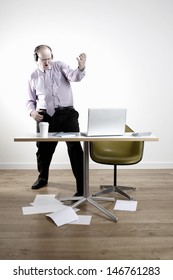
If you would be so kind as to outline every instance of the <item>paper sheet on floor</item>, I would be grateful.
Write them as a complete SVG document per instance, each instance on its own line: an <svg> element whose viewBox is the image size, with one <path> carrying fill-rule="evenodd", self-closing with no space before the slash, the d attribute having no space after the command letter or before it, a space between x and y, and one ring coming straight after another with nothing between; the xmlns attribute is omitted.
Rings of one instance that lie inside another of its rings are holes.
<svg viewBox="0 0 173 280"><path fill-rule="evenodd" d="M49 195L43 194L41 194L36 195L36 196L33 202L31 203L30 204L34 206L39 205L39 206L47 204L49 204L55 201L61 203L59 200L55 199L55 194L47 194Z"/></svg>
<svg viewBox="0 0 173 280"><path fill-rule="evenodd" d="M61 226L68 223L75 221L79 220L78 219L78 215L75 212L72 207L68 206L65 206L65 207L56 212L48 214L46 216L51 218L55 223L57 226Z"/></svg>
<svg viewBox="0 0 173 280"><path fill-rule="evenodd" d="M38 194L32 203L29 204L32 206L22 207L23 215L40 214L49 214L45 216L47 216L51 218L58 226L60 226L64 224L71 223L83 225L89 225L91 221L91 216L83 215L79 215L79 216L75 213L80 210L77 208L73 208L69 206L64 205L61 201L55 198L55 194Z"/></svg>
<svg viewBox="0 0 173 280"><path fill-rule="evenodd" d="M90 225L91 220L92 216L90 215L78 215L78 220L70 223L68 224L86 225Z"/></svg>
<svg viewBox="0 0 173 280"><path fill-rule="evenodd" d="M128 201L124 200L117 200L114 207L114 210L130 211L136 211L137 207L137 201L129 200Z"/></svg>
<svg viewBox="0 0 173 280"><path fill-rule="evenodd" d="M44 213L48 213L52 212L57 211L62 208L64 207L63 203L57 199L56 199L54 194L47 195L43 194L44 195L37 195L32 203L29 203L33 206L23 207L22 206L23 215L35 214Z"/></svg>
<svg viewBox="0 0 173 280"><path fill-rule="evenodd" d="M65 207L66 206L57 202L54 202L54 203L42 205L30 206L26 207L22 207L23 215L38 214L48 213L55 212Z"/></svg>

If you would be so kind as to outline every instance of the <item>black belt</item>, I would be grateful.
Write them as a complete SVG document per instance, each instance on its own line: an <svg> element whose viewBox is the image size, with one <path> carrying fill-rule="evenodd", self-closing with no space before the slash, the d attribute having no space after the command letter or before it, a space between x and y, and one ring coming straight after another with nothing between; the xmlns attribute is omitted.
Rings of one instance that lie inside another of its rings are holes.
<svg viewBox="0 0 173 280"><path fill-rule="evenodd" d="M72 109L75 107L71 106L62 107L64 106L59 106L53 109L55 109L55 112L59 110L67 110ZM38 109L44 112L47 112L47 110L45 109Z"/></svg>
<svg viewBox="0 0 173 280"><path fill-rule="evenodd" d="M59 107L55 108L55 111L62 110L74 109L73 108L73 106L69 106L65 107L61 106L57 106Z"/></svg>

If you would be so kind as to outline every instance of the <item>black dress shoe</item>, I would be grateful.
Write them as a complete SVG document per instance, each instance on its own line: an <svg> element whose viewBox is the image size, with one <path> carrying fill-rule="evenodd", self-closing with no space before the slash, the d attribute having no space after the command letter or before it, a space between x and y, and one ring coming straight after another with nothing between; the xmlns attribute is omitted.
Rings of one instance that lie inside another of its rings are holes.
<svg viewBox="0 0 173 280"><path fill-rule="evenodd" d="M74 197L83 196L83 193L76 192L74 195Z"/></svg>
<svg viewBox="0 0 173 280"><path fill-rule="evenodd" d="M47 185L47 180L38 178L36 182L33 184L31 188L34 189L39 189Z"/></svg>
<svg viewBox="0 0 173 280"><path fill-rule="evenodd" d="M74 195L74 197L78 197L83 196L83 193L76 192ZM78 201L79 200L72 200L72 203L74 203Z"/></svg>

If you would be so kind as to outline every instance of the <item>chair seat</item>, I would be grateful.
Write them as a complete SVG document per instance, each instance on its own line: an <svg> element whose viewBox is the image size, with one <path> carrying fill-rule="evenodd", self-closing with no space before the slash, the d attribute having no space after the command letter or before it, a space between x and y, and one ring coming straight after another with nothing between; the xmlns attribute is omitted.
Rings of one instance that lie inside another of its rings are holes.
<svg viewBox="0 0 173 280"><path fill-rule="evenodd" d="M127 165L134 164L140 161L141 159L141 152L142 146L140 142L135 142L131 143L127 142L127 143L106 142L106 141L101 142L97 141L99 142L92 142L91 150L92 158L95 162L103 164L109 164L114 165L115 163L118 165Z"/></svg>

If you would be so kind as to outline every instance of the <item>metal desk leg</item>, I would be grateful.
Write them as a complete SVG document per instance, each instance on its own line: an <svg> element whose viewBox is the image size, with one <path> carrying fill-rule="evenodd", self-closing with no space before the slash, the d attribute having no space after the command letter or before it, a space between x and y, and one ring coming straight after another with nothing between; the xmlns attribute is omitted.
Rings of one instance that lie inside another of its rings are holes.
<svg viewBox="0 0 173 280"><path fill-rule="evenodd" d="M117 222L118 218L110 212L103 207L101 206L92 199L93 198L89 196L89 142L84 142L84 196L88 202L94 206L98 209L105 214L114 221Z"/></svg>
<svg viewBox="0 0 173 280"><path fill-rule="evenodd" d="M109 217L109 218L115 222L119 221L118 220L118 218L110 212L100 205L95 201L93 200L101 199L100 197L96 198L89 195L89 142L84 141L84 168L83 172L84 176L84 183L83 181L84 187L84 196L82 197L72 197L74 198L66 197L61 197L60 199L61 201L70 200L78 200L71 206L74 208L87 201ZM113 200L110 198L104 198L101 200Z"/></svg>

